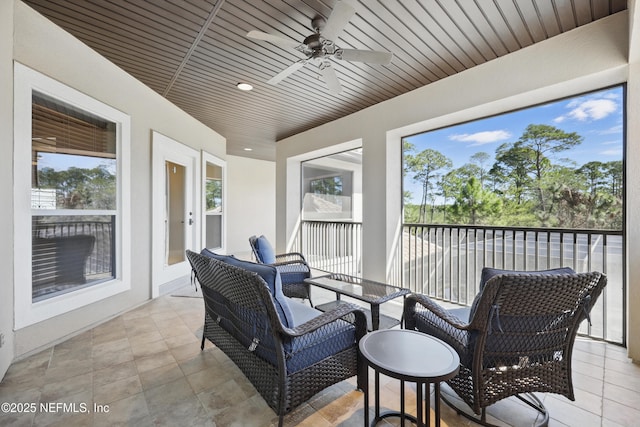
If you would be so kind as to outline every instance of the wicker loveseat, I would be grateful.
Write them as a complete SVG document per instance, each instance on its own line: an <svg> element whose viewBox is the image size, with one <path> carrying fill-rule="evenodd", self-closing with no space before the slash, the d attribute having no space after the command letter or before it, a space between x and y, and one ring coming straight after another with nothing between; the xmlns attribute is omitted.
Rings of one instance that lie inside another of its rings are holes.
<svg viewBox="0 0 640 427"><path fill-rule="evenodd" d="M353 305L346 305L324 313L283 295L278 271L274 267L240 260L229 256L222 256L203 250L205 255L187 251L187 255L203 293L205 308L205 319L202 347L206 338L226 354L243 372L267 403L279 416L279 426L283 421L283 416L321 390L340 381L358 374L358 388L364 388L361 380L363 376L358 370L358 341L366 332L366 318L363 312Z"/></svg>
<svg viewBox="0 0 640 427"><path fill-rule="evenodd" d="M578 329L582 321L589 318L590 311L606 284L606 276L597 272L575 274L570 268L533 272L517 272L485 268L482 273L480 291L469 309L446 310L428 297L418 294L408 295L404 308L405 327L427 333L443 340L455 348L461 358L459 374L447 382L455 392L480 418L473 419L483 425L490 425L486 420L486 408L500 400L512 396L517 396L542 413L541 425L546 425L548 414L542 403L533 393L544 392L556 393L575 401L571 370L572 351ZM458 408L457 413L468 416Z"/></svg>

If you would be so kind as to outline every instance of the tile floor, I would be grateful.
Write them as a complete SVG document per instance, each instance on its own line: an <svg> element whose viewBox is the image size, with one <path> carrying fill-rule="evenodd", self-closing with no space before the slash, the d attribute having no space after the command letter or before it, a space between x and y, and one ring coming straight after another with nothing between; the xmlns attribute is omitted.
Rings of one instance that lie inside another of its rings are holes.
<svg viewBox="0 0 640 427"><path fill-rule="evenodd" d="M200 350L199 330L202 326L203 304L200 298L166 295L55 346L13 364L0 384L0 402L20 404L34 404L38 409L34 412L0 413L0 426L120 426L262 426L277 425L277 417L233 363L220 351L208 342L204 352ZM574 356L574 381L577 398L575 402L552 395L543 395L544 403L551 412L550 426L640 426L640 366L630 363L623 348L579 338ZM355 390L355 378L335 385L316 395L284 418L287 426L361 426L363 422L363 394ZM491 407L489 419L501 425L528 426L533 424L535 413L517 400L508 399ZM398 381L383 377L381 394L384 407L398 409ZM474 425L442 404L442 426ZM415 388L408 387L407 408L415 407ZM382 421L379 425L400 425L394 418ZM314 292L315 303L322 302L320 297ZM184 289L182 295L190 295L189 289ZM41 402L49 411L42 411Z"/></svg>

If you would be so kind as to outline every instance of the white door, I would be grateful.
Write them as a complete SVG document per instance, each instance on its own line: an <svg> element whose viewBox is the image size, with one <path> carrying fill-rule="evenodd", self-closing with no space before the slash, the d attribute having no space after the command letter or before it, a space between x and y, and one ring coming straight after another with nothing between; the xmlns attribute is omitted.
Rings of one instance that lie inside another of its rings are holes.
<svg viewBox="0 0 640 427"><path fill-rule="evenodd" d="M152 224L153 229L152 256L153 271L152 286L152 297L160 296L160 286L174 282L171 286L178 284L178 280L189 276L191 269L185 254L186 249L197 251L199 246L200 228L200 211L198 201L200 182L200 152L156 132L153 132L153 152L152 181L153 201Z"/></svg>

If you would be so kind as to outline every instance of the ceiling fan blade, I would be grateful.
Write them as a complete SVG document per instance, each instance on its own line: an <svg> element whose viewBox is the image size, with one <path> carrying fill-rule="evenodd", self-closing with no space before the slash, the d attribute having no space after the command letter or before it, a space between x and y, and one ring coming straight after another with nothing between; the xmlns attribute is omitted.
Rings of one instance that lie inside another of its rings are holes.
<svg viewBox="0 0 640 427"><path fill-rule="evenodd" d="M392 53L388 52L365 50L351 49L340 49L335 54L336 58L348 61L352 61L387 65L391 62L393 55Z"/></svg>
<svg viewBox="0 0 640 427"><path fill-rule="evenodd" d="M335 41L338 35L346 25L356 12L352 6L342 1L338 1L332 11L324 27L321 31L322 36L326 39Z"/></svg>
<svg viewBox="0 0 640 427"><path fill-rule="evenodd" d="M275 44L294 48L299 47L300 43L290 39L286 39L282 37L275 35L258 31L253 30L247 33L247 37L259 40L270 42Z"/></svg>
<svg viewBox="0 0 640 427"><path fill-rule="evenodd" d="M277 85L278 83L304 66L307 61L306 60L301 60L294 63L267 81L268 84L273 85Z"/></svg>
<svg viewBox="0 0 640 427"><path fill-rule="evenodd" d="M328 88L332 93L337 94L341 93L342 89L341 84L338 79L334 69L329 61L325 59L319 66L321 73L326 84Z"/></svg>

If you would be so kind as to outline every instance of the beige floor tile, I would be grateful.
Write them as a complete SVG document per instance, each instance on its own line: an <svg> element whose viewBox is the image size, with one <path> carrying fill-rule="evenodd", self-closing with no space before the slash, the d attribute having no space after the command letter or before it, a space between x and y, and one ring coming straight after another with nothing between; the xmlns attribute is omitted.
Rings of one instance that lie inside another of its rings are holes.
<svg viewBox="0 0 640 427"><path fill-rule="evenodd" d="M183 378L184 375L177 362L173 362L163 366L143 372L139 374L143 389L146 390Z"/></svg>
<svg viewBox="0 0 640 427"><path fill-rule="evenodd" d="M145 397L150 414L153 415L161 411L166 411L171 406L186 399L192 399L197 400L197 397L184 377L179 379L145 391L144 392Z"/></svg>
<svg viewBox="0 0 640 427"><path fill-rule="evenodd" d="M95 386L93 392L93 399L95 403L102 405L109 404L113 402L142 392L142 386L138 375L116 380L102 385Z"/></svg>
<svg viewBox="0 0 640 427"><path fill-rule="evenodd" d="M608 426L610 422L618 423L618 425L630 427L636 427L640 421L640 409L638 409L638 402L632 407L624 405L609 399L605 398L603 402L603 426Z"/></svg>
<svg viewBox="0 0 640 427"><path fill-rule="evenodd" d="M0 425L35 426L46 425L75 426L129 425L139 427L184 425L203 426L277 426L278 418L239 369L225 354L208 341L204 352L199 349L203 316L202 299L163 296L40 353L13 363L0 384L0 402L49 402L101 404L105 413L0 414ZM623 347L578 338L575 345L573 378L576 396L575 403L556 395L542 395L551 416L549 427L581 426L635 426L640 418L640 366L631 364ZM285 426L361 426L364 418L364 400L362 392L357 391L355 377L325 389L284 417ZM534 411L515 399L509 399L489 408L489 420L501 426L531 426ZM399 408L399 381L381 375L382 403L386 407ZM450 407L441 404L443 426L473 426L472 422L456 414ZM407 383L406 405L408 412L415 413L415 385ZM380 427L398 426L399 420L392 418L379 422ZM373 395L368 412L373 415Z"/></svg>
<svg viewBox="0 0 640 427"><path fill-rule="evenodd" d="M172 354L167 350L162 352L142 357L135 359L136 366L139 373L141 373L167 365L171 364L176 362L176 361Z"/></svg>
<svg viewBox="0 0 640 427"><path fill-rule="evenodd" d="M93 372L93 381L94 387L106 384L118 380L130 377L138 374L134 361L129 361L116 365L107 367Z"/></svg>
<svg viewBox="0 0 640 427"><path fill-rule="evenodd" d="M152 426L153 423L148 410L145 398L143 392L120 400L108 405L108 412L93 413L93 425L109 427L116 425L129 426Z"/></svg>

